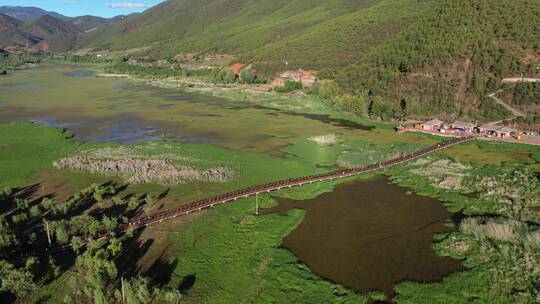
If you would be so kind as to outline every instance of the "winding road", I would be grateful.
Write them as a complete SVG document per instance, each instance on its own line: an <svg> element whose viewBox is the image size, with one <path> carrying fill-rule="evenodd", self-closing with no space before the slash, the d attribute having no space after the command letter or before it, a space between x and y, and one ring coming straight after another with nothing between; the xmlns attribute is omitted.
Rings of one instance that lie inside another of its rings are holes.
<svg viewBox="0 0 540 304"><path fill-rule="evenodd" d="M488 97L492 98L496 103L502 106L512 113L513 116L516 117L526 117L527 115L521 112L515 108L506 103L498 98L497 95L498 94L504 91L504 89L502 89L488 95ZM497 122L495 123L491 123L494 124L499 123L501 122Z"/></svg>

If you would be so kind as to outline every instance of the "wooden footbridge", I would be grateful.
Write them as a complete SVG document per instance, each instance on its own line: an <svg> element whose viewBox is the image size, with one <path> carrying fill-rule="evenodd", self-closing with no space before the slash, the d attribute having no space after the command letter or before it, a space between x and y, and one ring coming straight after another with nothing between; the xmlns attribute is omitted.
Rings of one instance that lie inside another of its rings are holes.
<svg viewBox="0 0 540 304"><path fill-rule="evenodd" d="M156 223L222 204L257 195L261 193L268 192L320 182L349 177L366 173L372 172L404 163L470 140L475 139L472 137L459 137L395 159L366 166L336 171L317 175L288 179L257 186L212 197L191 203L178 208L164 211L155 214L134 219L126 224L119 227L111 231L102 231L98 234L97 239L102 239L111 234L116 234L125 232L131 230L136 230L150 225Z"/></svg>

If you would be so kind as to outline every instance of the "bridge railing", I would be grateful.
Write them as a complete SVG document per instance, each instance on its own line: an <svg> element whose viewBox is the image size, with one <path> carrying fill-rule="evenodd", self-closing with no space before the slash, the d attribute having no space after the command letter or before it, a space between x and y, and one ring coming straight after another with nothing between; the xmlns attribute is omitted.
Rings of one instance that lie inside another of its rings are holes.
<svg viewBox="0 0 540 304"><path fill-rule="evenodd" d="M152 215L136 218L124 225L117 228L112 231L99 231L97 239L103 238L112 233L120 233L141 228L160 221L206 208L219 204L238 199L255 195L259 193L268 192L288 187L298 186L303 184L322 181L365 173L396 165L423 156L459 143L473 139L472 137L460 137L414 152L399 157L394 159L369 165L308 176L293 178L272 182L218 195L204 199L176 208L156 213Z"/></svg>

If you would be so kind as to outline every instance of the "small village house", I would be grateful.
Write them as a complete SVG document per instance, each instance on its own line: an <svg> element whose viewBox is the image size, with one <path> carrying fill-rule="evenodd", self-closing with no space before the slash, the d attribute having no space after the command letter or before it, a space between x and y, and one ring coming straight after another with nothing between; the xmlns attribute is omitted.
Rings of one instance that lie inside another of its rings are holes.
<svg viewBox="0 0 540 304"><path fill-rule="evenodd" d="M508 138L512 136L512 134L516 133L516 130L514 129L503 126L485 124L479 127L478 128L478 132L483 135L493 137L504 138Z"/></svg>
<svg viewBox="0 0 540 304"><path fill-rule="evenodd" d="M418 124L416 127L419 129L427 131L439 131L442 127L444 123L444 122L438 119L434 119Z"/></svg>
<svg viewBox="0 0 540 304"><path fill-rule="evenodd" d="M477 126L478 125L468 122L458 121L454 121L454 122L450 124L450 129L455 132L459 132L470 133L474 132Z"/></svg>
<svg viewBox="0 0 540 304"><path fill-rule="evenodd" d="M301 70L292 70L286 71L281 74L271 83L275 86L284 86L287 81L298 82L302 83L302 85L306 87L310 87L318 81L315 71L308 70L304 70L300 69Z"/></svg>
<svg viewBox="0 0 540 304"><path fill-rule="evenodd" d="M512 134L516 134L516 130L511 128L505 127L504 126L499 128L498 128L495 133L496 137L503 138L508 138L512 136Z"/></svg>
<svg viewBox="0 0 540 304"><path fill-rule="evenodd" d="M486 136L495 136L495 134L496 130L501 126L486 124L479 126L478 129L478 133L479 133Z"/></svg>

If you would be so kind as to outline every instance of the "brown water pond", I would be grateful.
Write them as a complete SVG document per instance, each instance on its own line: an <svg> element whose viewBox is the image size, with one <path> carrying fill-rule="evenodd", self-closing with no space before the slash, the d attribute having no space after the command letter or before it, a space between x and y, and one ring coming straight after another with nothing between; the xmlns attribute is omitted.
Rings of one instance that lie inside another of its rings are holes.
<svg viewBox="0 0 540 304"><path fill-rule="evenodd" d="M327 193L313 199L303 200L280 199L277 207L265 210L266 213L277 212L285 214L293 208L304 209L306 213L303 222L283 240L283 246L291 251L314 272L325 278L362 292L381 290L392 297L394 284L408 280L423 282L438 281L450 273L462 269L460 262L450 258L438 256L432 247L433 235L438 232L444 232L453 230L443 224L453 216L439 201L426 197L407 194L408 189L390 183L386 176L377 176L372 179L352 182L338 185L333 192Z"/></svg>

